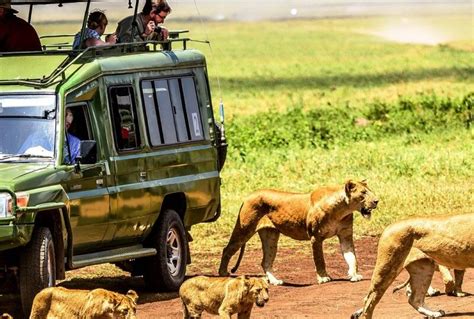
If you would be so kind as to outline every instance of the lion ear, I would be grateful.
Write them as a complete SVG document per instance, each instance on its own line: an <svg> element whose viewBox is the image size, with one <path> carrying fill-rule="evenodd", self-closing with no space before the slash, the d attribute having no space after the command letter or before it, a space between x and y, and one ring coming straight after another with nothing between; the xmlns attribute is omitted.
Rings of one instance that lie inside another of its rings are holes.
<svg viewBox="0 0 474 319"><path fill-rule="evenodd" d="M137 293L133 290L129 290L126 295L129 299L130 299L136 304L138 300L138 298L139 298Z"/></svg>
<svg viewBox="0 0 474 319"><path fill-rule="evenodd" d="M367 179L364 179L359 182L364 185L366 188L368 186Z"/></svg>
<svg viewBox="0 0 474 319"><path fill-rule="evenodd" d="M352 179L351 181L350 179L346 181L345 186L345 191L347 195L348 193L348 195L355 189L356 185L356 184Z"/></svg>

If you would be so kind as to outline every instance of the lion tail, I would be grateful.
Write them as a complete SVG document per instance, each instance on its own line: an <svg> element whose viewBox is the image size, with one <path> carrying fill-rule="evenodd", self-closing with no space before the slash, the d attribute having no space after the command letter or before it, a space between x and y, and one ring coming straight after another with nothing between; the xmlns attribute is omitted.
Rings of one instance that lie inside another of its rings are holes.
<svg viewBox="0 0 474 319"><path fill-rule="evenodd" d="M410 281L410 278L408 278L405 282L397 286L393 289L392 293L394 293L401 289L402 289L407 286Z"/></svg>
<svg viewBox="0 0 474 319"><path fill-rule="evenodd" d="M238 258L235 265L231 270L231 273L235 273L240 265L242 259L245 251L245 248L246 244L244 243L241 248L240 251Z"/></svg>

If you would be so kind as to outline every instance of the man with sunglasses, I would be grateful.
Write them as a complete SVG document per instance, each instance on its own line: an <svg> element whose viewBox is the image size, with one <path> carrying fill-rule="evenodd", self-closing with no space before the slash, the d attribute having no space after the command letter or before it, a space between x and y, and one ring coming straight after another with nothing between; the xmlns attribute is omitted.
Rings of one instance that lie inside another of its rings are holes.
<svg viewBox="0 0 474 319"><path fill-rule="evenodd" d="M157 3L147 0L143 8L141 13L137 14L135 21L133 15L125 18L119 22L116 32L118 43L137 42L154 40L159 41L166 40L168 37L168 31L166 28L158 26L158 24L162 24L171 12L171 8L166 1L162 0Z"/></svg>

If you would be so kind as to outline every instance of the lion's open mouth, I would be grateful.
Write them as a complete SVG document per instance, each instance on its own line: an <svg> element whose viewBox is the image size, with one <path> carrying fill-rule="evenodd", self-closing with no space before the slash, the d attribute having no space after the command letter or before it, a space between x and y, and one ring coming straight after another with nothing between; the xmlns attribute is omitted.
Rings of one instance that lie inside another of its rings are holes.
<svg viewBox="0 0 474 319"><path fill-rule="evenodd" d="M256 301L256 303L255 304L259 307L264 307L265 303L264 301L258 302L260 301Z"/></svg>
<svg viewBox="0 0 474 319"><path fill-rule="evenodd" d="M371 217L371 213L372 209L364 207L362 207L360 211L362 216L369 219Z"/></svg>

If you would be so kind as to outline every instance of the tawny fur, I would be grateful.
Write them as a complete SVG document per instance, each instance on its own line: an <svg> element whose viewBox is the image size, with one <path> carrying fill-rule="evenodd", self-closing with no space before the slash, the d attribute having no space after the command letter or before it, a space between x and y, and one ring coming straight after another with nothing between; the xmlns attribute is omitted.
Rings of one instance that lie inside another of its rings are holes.
<svg viewBox="0 0 474 319"><path fill-rule="evenodd" d="M132 319L136 318L136 304L138 297L135 291L129 290L126 295L110 291L104 289L84 290L67 289L63 287L52 287L41 290L34 298L30 319L55 318L103 319L108 318L121 319Z"/></svg>
<svg viewBox="0 0 474 319"><path fill-rule="evenodd" d="M246 198L241 207L235 226L228 244L223 251L219 271L220 276L228 276L228 265L231 258L239 249L241 250L236 267L232 268L233 273L237 268L243 255L246 242L257 232L261 238L263 253L262 267L271 284L283 284L281 280L276 279L272 273L272 267L277 251L277 245L280 233L296 240L311 240L318 282L323 283L331 280L326 271L322 245L324 240L338 235L343 255L349 267L348 275L351 281L358 281L363 278L357 271L357 265L353 241L353 211L359 211L366 217L370 217L371 210L376 208L378 200L365 181L359 182L349 180L344 185L321 187L310 193L294 193L272 190L258 190Z"/></svg>
<svg viewBox="0 0 474 319"><path fill-rule="evenodd" d="M443 282L445 287L444 288L446 295L458 297L463 297L467 295L462 291L462 284L465 270L454 270L455 278L451 274L450 269L442 265L435 264L435 271L439 271L442 277ZM430 259L427 255L418 249L413 247L410 252L404 264L404 268L413 263L420 260L425 258ZM397 291L406 287L406 292L407 296L411 296L411 287L410 283L411 277L409 277L405 282L395 287L393 290L394 294ZM430 285L426 294L426 296L431 296L431 297L440 295L441 292Z"/></svg>
<svg viewBox="0 0 474 319"><path fill-rule="evenodd" d="M203 311L218 315L222 318L231 318L231 315L237 313L239 318L249 318L254 304L262 308L269 300L268 291L268 281L264 278L245 278L244 276L232 278L197 276L185 281L180 288L179 293L182 302L183 310L183 318L200 318Z"/></svg>
<svg viewBox="0 0 474 319"><path fill-rule="evenodd" d="M424 299L433 275L436 263L455 269L461 270L474 267L474 213L440 217L413 218L395 223L385 229L379 241L376 265L372 277L369 292L364 301L364 307L353 314L351 318L372 318L374 309L385 292L405 266L410 275L410 283L412 291L408 302L419 312L423 315L436 318L444 315L443 311L433 311L424 306ZM416 260L406 264L406 260L413 246L429 257Z"/></svg>

